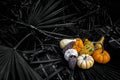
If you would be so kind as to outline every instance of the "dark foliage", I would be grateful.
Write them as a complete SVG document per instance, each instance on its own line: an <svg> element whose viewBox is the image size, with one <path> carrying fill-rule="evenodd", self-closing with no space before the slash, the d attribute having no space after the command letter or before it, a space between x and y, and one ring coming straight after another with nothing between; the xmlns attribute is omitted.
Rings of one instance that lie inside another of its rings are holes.
<svg viewBox="0 0 120 80"><path fill-rule="evenodd" d="M103 1L97 0L7 0L5 1L0 1L0 80L120 80L120 63L118 62L120 59L120 54L118 53L120 48L120 36L119 19L116 21L112 21L111 16L108 12L108 0ZM83 70L76 67L74 71L69 69L67 61L65 61L63 55L62 51L59 46L59 41L64 38L74 38L79 37L83 39L87 38L93 41L97 41L103 34L105 37L105 48L109 52L111 56L111 60L108 64L104 65L103 65L96 63L95 64L91 69L87 70Z"/></svg>

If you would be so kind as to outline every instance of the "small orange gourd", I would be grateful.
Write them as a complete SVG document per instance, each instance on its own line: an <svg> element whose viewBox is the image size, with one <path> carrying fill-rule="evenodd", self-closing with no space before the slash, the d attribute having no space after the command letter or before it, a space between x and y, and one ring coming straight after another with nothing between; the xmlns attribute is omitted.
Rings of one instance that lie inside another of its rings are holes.
<svg viewBox="0 0 120 80"><path fill-rule="evenodd" d="M78 38L76 38L76 41L72 48L76 50L77 50L78 54L84 46L83 43L82 39Z"/></svg>
<svg viewBox="0 0 120 80"><path fill-rule="evenodd" d="M108 63L110 61L110 57L109 53L105 50L104 51L104 47L103 43L105 38L103 37L101 37L101 38L95 46L96 47L98 48L94 51L94 52L92 56L93 56L94 60L99 63L104 64Z"/></svg>
<svg viewBox="0 0 120 80"><path fill-rule="evenodd" d="M99 50L95 50L92 56L93 56L94 60L99 63L105 64L109 62L110 60L110 56L108 52L106 50L98 49Z"/></svg>

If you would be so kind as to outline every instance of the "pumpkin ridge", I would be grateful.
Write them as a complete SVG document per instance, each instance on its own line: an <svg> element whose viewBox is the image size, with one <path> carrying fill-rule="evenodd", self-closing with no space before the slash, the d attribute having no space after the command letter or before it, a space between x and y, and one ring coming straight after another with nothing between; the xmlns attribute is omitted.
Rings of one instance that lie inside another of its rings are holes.
<svg viewBox="0 0 120 80"><path fill-rule="evenodd" d="M107 57L107 56L102 57L104 58L103 64L104 63L108 62Z"/></svg>
<svg viewBox="0 0 120 80"><path fill-rule="evenodd" d="M99 61L101 64L103 60L103 56L101 55L99 55Z"/></svg>
<svg viewBox="0 0 120 80"><path fill-rule="evenodd" d="M93 66L94 62L94 61L93 57L87 54L83 54L81 55L76 59L78 60L77 63L78 67L84 69L88 69ZM84 59L81 59L82 58Z"/></svg>
<svg viewBox="0 0 120 80"><path fill-rule="evenodd" d="M90 66L92 66L91 62L89 61Z"/></svg>
<svg viewBox="0 0 120 80"><path fill-rule="evenodd" d="M104 52L103 51L103 56L102 54L103 59L102 61L104 65L105 61L106 63L105 58L106 56Z"/></svg>
<svg viewBox="0 0 120 80"><path fill-rule="evenodd" d="M72 48L76 50L77 50L78 54L82 49L84 47L83 42L80 38L76 38L76 40Z"/></svg>
<svg viewBox="0 0 120 80"><path fill-rule="evenodd" d="M87 61L85 59L86 68L88 69Z"/></svg>
<svg viewBox="0 0 120 80"><path fill-rule="evenodd" d="M80 67L82 67L83 59L80 65Z"/></svg>

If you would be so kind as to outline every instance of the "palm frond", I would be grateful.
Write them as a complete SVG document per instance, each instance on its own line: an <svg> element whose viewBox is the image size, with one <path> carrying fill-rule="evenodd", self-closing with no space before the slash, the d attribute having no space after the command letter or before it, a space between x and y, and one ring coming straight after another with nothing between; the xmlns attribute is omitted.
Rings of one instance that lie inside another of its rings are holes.
<svg viewBox="0 0 120 80"><path fill-rule="evenodd" d="M55 16L61 12L69 6L64 6L66 7L63 7L57 10L52 12L48 15L44 17L41 21L41 22L49 19Z"/></svg>
<svg viewBox="0 0 120 80"><path fill-rule="evenodd" d="M44 28L42 29L47 28L51 28L64 27L70 27L75 25L77 23L60 23L62 24L57 24L45 25L39 26L38 29L41 29Z"/></svg>
<svg viewBox="0 0 120 80"><path fill-rule="evenodd" d="M31 23L32 19L36 16L34 15L38 15L36 14L38 13L42 10L41 7L42 7L40 3L41 3L41 0L38 0L33 6L33 8L32 8L28 18L28 23Z"/></svg>
<svg viewBox="0 0 120 80"><path fill-rule="evenodd" d="M35 61L31 62L31 64L35 64L39 63L40 64L47 63L60 61L62 59L54 59L52 60L39 61Z"/></svg>
<svg viewBox="0 0 120 80"><path fill-rule="evenodd" d="M65 68L62 67L60 68L55 72L48 76L45 80L48 80L57 74Z"/></svg>
<svg viewBox="0 0 120 80"><path fill-rule="evenodd" d="M17 51L11 48L3 46L0 46L0 73L1 77L0 75L0 80L27 80L25 79L30 80L42 80L42 78L29 66L19 54Z"/></svg>
<svg viewBox="0 0 120 80"><path fill-rule="evenodd" d="M44 6L40 0L35 4L37 4L34 8L33 6L33 10L32 10L28 19L28 23L37 27L39 26L39 27L43 26L46 27L43 25L50 25L51 23L54 24L58 23L59 20L59 23L62 22L63 19L67 19L75 15L72 14L64 16L63 15L61 12L62 12L69 6L59 7L60 3L61 5L62 0L57 1L55 0L49 0L51 1L48 0L46 4Z"/></svg>
<svg viewBox="0 0 120 80"><path fill-rule="evenodd" d="M40 18L47 13L45 12L49 13L49 11L54 9L57 5L54 5L54 7L51 7L51 6L55 0L52 0L48 1L48 2L43 8L43 5L41 1L42 0L38 0L36 4L35 2L35 7L33 7L33 10L32 10L30 15L28 19L28 20L30 24L34 21L38 20L38 21L43 18ZM47 9L50 9L48 12Z"/></svg>
<svg viewBox="0 0 120 80"><path fill-rule="evenodd" d="M74 15L76 14L71 14L69 15L64 16L60 17L62 16L54 18L46 21L39 24L39 26L42 25L47 25L53 23L55 23L64 19L62 18L66 18L65 19L73 16Z"/></svg>
<svg viewBox="0 0 120 80"><path fill-rule="evenodd" d="M54 4L50 5L46 5L42 12L41 11L41 15L38 16L41 16L41 19L47 15L51 14L49 13L53 11L54 11L57 6L58 8L58 6L61 2L63 0L58 0L60 1L56 1ZM49 2L48 0L48 4L51 4ZM54 1L56 0L52 0Z"/></svg>

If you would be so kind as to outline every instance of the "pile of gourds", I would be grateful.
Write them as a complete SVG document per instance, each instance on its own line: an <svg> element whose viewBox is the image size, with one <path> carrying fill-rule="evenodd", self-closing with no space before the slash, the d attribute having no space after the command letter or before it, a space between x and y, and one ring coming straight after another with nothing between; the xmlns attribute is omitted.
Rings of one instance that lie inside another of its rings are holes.
<svg viewBox="0 0 120 80"><path fill-rule="evenodd" d="M87 39L84 40L84 42L81 38L69 39L62 39L60 42L60 48L63 49L64 57L66 61L67 59L67 62L72 54L73 57L74 55L77 61L76 62L76 64L77 64L79 68L86 69L87 69L91 68L94 64L95 62L99 63L104 64L108 63L110 60L110 54L105 50L104 49L103 43L105 38L103 37L101 37L101 39L99 41L93 42Z"/></svg>

